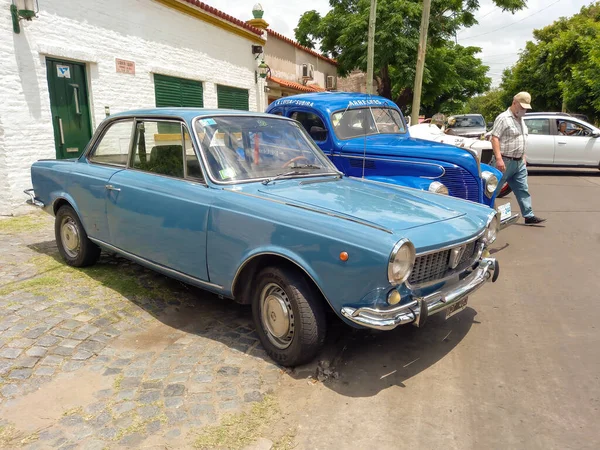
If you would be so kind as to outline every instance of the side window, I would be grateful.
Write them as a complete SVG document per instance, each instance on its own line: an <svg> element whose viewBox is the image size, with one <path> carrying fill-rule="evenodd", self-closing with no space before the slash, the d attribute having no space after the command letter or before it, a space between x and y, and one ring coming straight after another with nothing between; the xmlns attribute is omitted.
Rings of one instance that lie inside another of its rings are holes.
<svg viewBox="0 0 600 450"><path fill-rule="evenodd" d="M549 119L529 119L524 121L527 127L529 135L550 135L550 123Z"/></svg>
<svg viewBox="0 0 600 450"><path fill-rule="evenodd" d="M134 144L134 151L132 155L131 167L141 170L157 174L180 178L184 178L183 149L181 127L181 123L177 122L143 121L138 121L136 125L136 134Z"/></svg>
<svg viewBox="0 0 600 450"><path fill-rule="evenodd" d="M292 114L291 118L300 122L305 129L315 142L324 141L327 139L327 131L325 126L323 122L320 117L313 113L307 112L297 111Z"/></svg>
<svg viewBox="0 0 600 450"><path fill-rule="evenodd" d="M205 182L199 161L192 144L190 136L186 128L182 126L184 139L184 149L186 165L186 178L195 181Z"/></svg>
<svg viewBox="0 0 600 450"><path fill-rule="evenodd" d="M578 123L566 120L557 119L557 127L559 135L574 136L589 136L592 134L592 130Z"/></svg>
<svg viewBox="0 0 600 450"><path fill-rule="evenodd" d="M114 122L104 134L89 159L94 163L108 164L122 166L126 166L130 147L133 122L132 120Z"/></svg>

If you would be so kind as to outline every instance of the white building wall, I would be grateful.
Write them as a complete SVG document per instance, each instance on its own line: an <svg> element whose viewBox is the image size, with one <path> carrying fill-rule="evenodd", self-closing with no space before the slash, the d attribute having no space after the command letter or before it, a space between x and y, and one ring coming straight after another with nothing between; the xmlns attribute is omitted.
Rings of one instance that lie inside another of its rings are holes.
<svg viewBox="0 0 600 450"><path fill-rule="evenodd" d="M18 213L25 199L23 190L30 187L30 165L40 158L56 158L46 71L46 56L86 63L93 130L105 118L105 105L113 113L136 108L153 107L155 103L153 73L204 81L204 107L217 107L217 84L249 89L249 107L255 111L262 102L254 76L256 63L252 54L250 40L150 0L104 0L84 1L44 0L39 2L41 10L32 22L21 21L21 34L13 33L9 6L12 0L0 0L0 26L0 216ZM135 75L116 73L115 58L135 61Z"/></svg>

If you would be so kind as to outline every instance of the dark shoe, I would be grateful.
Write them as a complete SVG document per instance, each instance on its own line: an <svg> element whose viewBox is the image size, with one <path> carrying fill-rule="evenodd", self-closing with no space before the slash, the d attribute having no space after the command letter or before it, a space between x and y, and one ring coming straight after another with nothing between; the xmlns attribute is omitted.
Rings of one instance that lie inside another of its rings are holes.
<svg viewBox="0 0 600 450"><path fill-rule="evenodd" d="M526 217L525 220L525 224L528 225L535 225L540 224L546 221L546 219L541 218L534 216L530 217Z"/></svg>

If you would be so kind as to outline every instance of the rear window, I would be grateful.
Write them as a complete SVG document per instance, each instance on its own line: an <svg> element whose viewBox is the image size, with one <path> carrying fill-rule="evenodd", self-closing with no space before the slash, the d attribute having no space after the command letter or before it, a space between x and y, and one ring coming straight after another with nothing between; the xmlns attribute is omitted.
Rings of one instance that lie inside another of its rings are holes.
<svg viewBox="0 0 600 450"><path fill-rule="evenodd" d="M482 116L455 117L452 116L448 118L448 123L447 128L485 128L485 124L484 120Z"/></svg>

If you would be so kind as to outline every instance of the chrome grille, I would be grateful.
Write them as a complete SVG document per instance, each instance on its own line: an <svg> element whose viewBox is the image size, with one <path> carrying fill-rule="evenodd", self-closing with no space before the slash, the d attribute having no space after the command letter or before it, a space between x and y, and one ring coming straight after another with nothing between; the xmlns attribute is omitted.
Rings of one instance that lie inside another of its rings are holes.
<svg viewBox="0 0 600 450"><path fill-rule="evenodd" d="M408 281L412 285L417 285L441 279L450 274L450 272L459 271L472 262L477 250L478 241L474 241L466 245L466 248L455 269L451 269L449 265L451 249L440 251L416 257L414 266Z"/></svg>
<svg viewBox="0 0 600 450"><path fill-rule="evenodd" d="M466 170L460 167L445 167L445 174L438 180L448 187L449 195L477 202L479 201L480 180L475 178Z"/></svg>

